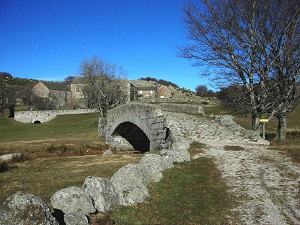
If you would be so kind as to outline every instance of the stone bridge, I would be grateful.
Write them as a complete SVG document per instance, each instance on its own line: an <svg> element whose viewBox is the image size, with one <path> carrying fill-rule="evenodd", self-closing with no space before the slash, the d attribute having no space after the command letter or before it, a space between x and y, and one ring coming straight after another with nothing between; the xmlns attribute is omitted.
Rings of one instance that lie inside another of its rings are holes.
<svg viewBox="0 0 300 225"><path fill-rule="evenodd" d="M197 106L173 104L162 104L158 105L139 103L129 103L120 106L108 111L106 125L99 121L99 133L104 135L107 143L114 148L126 150L137 150L144 152L166 148L172 144L172 140L170 137L170 130L167 125L167 118L163 115L163 110L189 113L194 114L203 113L202 107Z"/></svg>

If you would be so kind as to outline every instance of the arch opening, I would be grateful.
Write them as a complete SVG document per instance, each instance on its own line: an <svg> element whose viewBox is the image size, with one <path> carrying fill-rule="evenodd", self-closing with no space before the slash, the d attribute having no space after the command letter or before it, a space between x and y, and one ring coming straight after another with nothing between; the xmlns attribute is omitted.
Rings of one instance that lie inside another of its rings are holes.
<svg viewBox="0 0 300 225"><path fill-rule="evenodd" d="M120 124L119 124L114 131L113 130L112 136L114 136L118 135L124 138L131 144L134 149L139 151L142 153L144 153L150 151L150 141L146 135L143 131L143 130L133 123L129 122L124 122Z"/></svg>
<svg viewBox="0 0 300 225"><path fill-rule="evenodd" d="M36 124L41 124L41 121L37 120L32 123Z"/></svg>

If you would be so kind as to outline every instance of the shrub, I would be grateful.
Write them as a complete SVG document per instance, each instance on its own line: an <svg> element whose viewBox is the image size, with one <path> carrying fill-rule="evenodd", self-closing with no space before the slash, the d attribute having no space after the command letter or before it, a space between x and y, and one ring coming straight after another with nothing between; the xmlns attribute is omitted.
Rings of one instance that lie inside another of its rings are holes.
<svg viewBox="0 0 300 225"><path fill-rule="evenodd" d="M240 146L231 146L225 145L224 148L224 150L229 151L241 151L245 150L245 148Z"/></svg>
<svg viewBox="0 0 300 225"><path fill-rule="evenodd" d="M0 161L0 173L3 172L7 171L9 168L9 163L6 161Z"/></svg>

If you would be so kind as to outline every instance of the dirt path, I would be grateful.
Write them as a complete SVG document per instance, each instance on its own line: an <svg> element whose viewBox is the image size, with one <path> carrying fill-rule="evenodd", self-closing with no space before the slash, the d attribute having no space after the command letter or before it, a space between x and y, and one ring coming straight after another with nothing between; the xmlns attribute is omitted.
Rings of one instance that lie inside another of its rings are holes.
<svg viewBox="0 0 300 225"><path fill-rule="evenodd" d="M299 190L300 182L300 168L292 163L290 159L281 153L272 150L268 150L268 146L265 140L249 138L247 131L233 123L230 117L218 117L208 118L176 113L166 113L169 119L169 123L177 135L179 135L192 141L196 141L207 144L208 148L205 152L196 157L213 157L227 184L231 189L233 194L238 198L240 205L235 211L239 213L242 224L270 224L274 225L295 224L300 224L300 194ZM224 146L241 146L242 150L225 150Z"/></svg>

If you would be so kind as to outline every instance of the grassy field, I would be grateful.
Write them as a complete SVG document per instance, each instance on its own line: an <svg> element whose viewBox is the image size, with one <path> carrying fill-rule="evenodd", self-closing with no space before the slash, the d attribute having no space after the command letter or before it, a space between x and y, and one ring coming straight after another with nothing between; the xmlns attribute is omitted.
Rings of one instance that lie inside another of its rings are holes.
<svg viewBox="0 0 300 225"><path fill-rule="evenodd" d="M0 118L0 154L19 152L25 154L25 162L12 162L7 170L0 173L0 202L19 190L35 194L48 203L50 198L57 190L71 186L81 186L87 176L111 177L119 168L126 164L138 162L143 154L124 154L111 157L103 157L102 154L108 147L99 136L97 130L98 114L84 114L80 115L71 115L59 116L50 122L39 124L24 124L16 122L9 118ZM236 201L229 193L213 161L204 157L189 163L177 164L174 169L165 171L163 181L149 186L149 190L152 197L145 202L131 207L119 207L110 212L117 225L132 224L132 220L136 224L225 224L231 220L230 209L236 207ZM278 143L272 142L271 148L275 151L280 151L290 156L296 163L300 163L300 139L297 132L293 137L290 133L287 143ZM289 117L289 131L299 131L299 123L300 107ZM226 110L216 107L205 108L207 115L227 114ZM198 152L207 147L200 143L192 143L191 153ZM236 115L236 121L246 127L250 122L249 118ZM272 133L275 129L267 127L267 131Z"/></svg>
<svg viewBox="0 0 300 225"><path fill-rule="evenodd" d="M62 154L69 154L73 155L76 153L82 155L91 152L95 153L98 149L99 153L107 147L99 136L97 130L98 119L99 115L97 114L84 114L80 115L65 115L59 116L50 122L38 124L26 124L17 122L12 118L0 118L0 154L3 154L17 152L23 153L30 158L35 158L35 153L37 158L39 158L43 156L48 157L49 154L53 153L54 155L60 152Z"/></svg>
<svg viewBox="0 0 300 225"><path fill-rule="evenodd" d="M45 201L49 203L50 197L58 190L72 185L79 186L83 184L85 177L90 176L109 177L121 167L129 163L138 161L141 155L118 155L108 159L102 156L103 151L109 148L98 134L97 127L99 114L82 114L80 115L62 115L49 122L40 124L25 124L14 121L12 118L0 118L0 155L10 153L22 153L26 156L23 158L24 162L13 162L8 165L7 171L0 173L0 199L2 201L12 194L17 191L25 191L36 195L40 197Z"/></svg>
<svg viewBox="0 0 300 225"><path fill-rule="evenodd" d="M238 222L232 218L235 216L229 211L237 206L237 203L222 180L220 172L216 169L214 162L210 159L204 157L188 162L178 164L171 170L164 171L164 178L161 182L150 185L149 189L151 197L141 204L127 207L119 207L109 212L117 225L148 224L162 224L166 225L183 224L204 224L208 225L225 224L230 224L230 221Z"/></svg>

